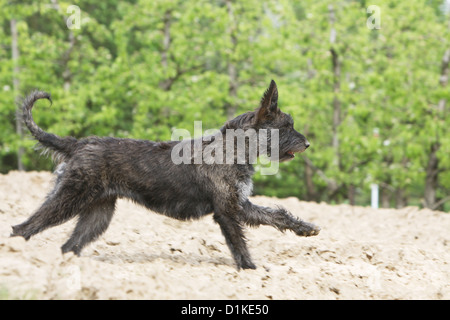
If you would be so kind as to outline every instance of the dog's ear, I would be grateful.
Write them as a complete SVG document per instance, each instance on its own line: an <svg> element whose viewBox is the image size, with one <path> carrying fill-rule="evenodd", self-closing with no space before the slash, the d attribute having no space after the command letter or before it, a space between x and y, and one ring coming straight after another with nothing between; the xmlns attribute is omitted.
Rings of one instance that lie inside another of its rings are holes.
<svg viewBox="0 0 450 320"><path fill-rule="evenodd" d="M257 120L258 122L270 116L274 115L280 111L278 107L278 93L277 86L274 80L272 80L269 86L264 93L261 99L260 107L257 110Z"/></svg>

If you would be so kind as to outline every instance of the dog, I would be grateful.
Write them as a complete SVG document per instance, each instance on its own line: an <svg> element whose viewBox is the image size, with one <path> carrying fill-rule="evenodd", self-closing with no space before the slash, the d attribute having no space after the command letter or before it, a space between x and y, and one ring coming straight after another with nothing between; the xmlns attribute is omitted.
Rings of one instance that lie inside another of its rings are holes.
<svg viewBox="0 0 450 320"><path fill-rule="evenodd" d="M268 132L269 140L276 138L277 153L270 146L267 155L280 161L288 161L294 158L295 154L306 150L309 146L307 139L293 128L293 118L278 108L278 89L273 79L262 97L259 106L253 111L242 114L227 122L213 137L179 141L154 142L145 140L91 137L84 138L79 140L73 137L62 137L43 131L33 120L31 110L37 99L47 99L52 102L49 94L42 91L34 91L25 98L22 106L24 122L34 137L44 149L52 153L57 163L55 185L40 208L26 221L13 227L12 236L22 236L27 240L32 236L50 227L57 226L78 215L78 221L71 236L62 247L62 253L73 251L78 256L85 246L95 240L107 230L112 218L117 198L127 198L155 212L180 220L196 219L212 213L214 221L218 223L238 269L255 269L244 236L244 226L270 225L282 231L289 230L300 236L313 236L319 234L319 227L295 217L284 208L272 208L255 205L248 199L252 192L252 177L254 169L247 151L240 163L174 163L173 156L176 148L189 157L196 155L186 153L186 149L179 149L183 145L199 146L200 153L204 152L213 142L226 141L225 137L230 130ZM240 153L233 152L235 159ZM246 145L252 142L247 138Z"/></svg>

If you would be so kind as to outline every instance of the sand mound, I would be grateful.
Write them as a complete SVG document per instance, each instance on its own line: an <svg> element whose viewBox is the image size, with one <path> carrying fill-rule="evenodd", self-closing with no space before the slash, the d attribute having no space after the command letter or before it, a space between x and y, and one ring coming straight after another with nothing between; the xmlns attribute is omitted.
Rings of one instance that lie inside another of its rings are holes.
<svg viewBox="0 0 450 320"><path fill-rule="evenodd" d="M260 205L281 205L305 220L321 226L320 236L307 238L297 237L292 232L281 233L270 227L247 229L248 246L258 269L237 271L219 228L209 215L200 221L180 222L150 212L125 200L119 200L115 216L107 232L97 241L86 248L80 257L60 254L60 247L67 239L74 225L74 221L48 230L26 242L21 238L9 238L12 225L23 222L40 204L51 187L52 175L47 172L12 172L0 176L0 298L74 299L450 299L450 214L410 207L399 210L374 209L344 205L333 206L299 201L295 198L280 199L256 196L251 200Z"/></svg>

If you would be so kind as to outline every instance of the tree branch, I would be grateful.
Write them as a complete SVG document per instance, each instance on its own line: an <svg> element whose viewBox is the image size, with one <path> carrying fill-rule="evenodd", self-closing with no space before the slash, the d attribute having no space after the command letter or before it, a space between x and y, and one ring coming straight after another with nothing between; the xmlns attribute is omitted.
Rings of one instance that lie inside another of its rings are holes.
<svg viewBox="0 0 450 320"><path fill-rule="evenodd" d="M440 206L446 202L450 200L450 196L448 196L444 198L433 204L430 209L433 210L435 210Z"/></svg>
<svg viewBox="0 0 450 320"><path fill-rule="evenodd" d="M332 193L336 192L339 188L339 187L336 181L333 179L328 178L323 171L316 167L308 157L304 156L303 157L307 165L311 167L327 184L327 186L330 190L331 194Z"/></svg>

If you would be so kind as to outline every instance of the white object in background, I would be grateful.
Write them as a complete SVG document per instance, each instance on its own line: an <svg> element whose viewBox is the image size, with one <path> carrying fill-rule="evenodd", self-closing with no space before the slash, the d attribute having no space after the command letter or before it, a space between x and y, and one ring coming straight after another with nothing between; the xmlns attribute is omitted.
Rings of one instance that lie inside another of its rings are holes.
<svg viewBox="0 0 450 320"><path fill-rule="evenodd" d="M378 184L371 184L371 207L375 209L378 209L379 190Z"/></svg>

